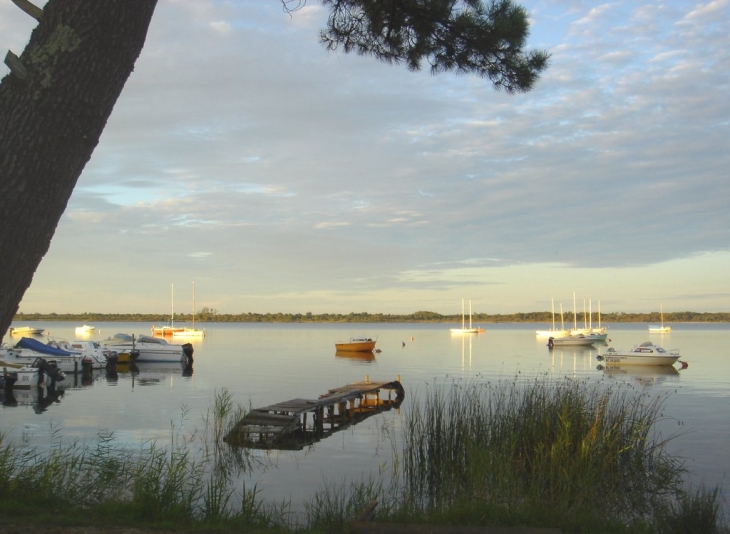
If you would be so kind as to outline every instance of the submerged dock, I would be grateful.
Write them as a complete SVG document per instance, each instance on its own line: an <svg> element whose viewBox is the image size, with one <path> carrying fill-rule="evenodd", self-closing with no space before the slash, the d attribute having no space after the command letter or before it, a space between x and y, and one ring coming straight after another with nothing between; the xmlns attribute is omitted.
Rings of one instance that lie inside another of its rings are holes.
<svg viewBox="0 0 730 534"><path fill-rule="evenodd" d="M228 445L262 449L299 450L351 425L356 424L373 415L400 406L405 394L399 377L394 381L370 381L367 375L365 380L333 389L313 400L301 399L294 399L252 410L223 438Z"/></svg>

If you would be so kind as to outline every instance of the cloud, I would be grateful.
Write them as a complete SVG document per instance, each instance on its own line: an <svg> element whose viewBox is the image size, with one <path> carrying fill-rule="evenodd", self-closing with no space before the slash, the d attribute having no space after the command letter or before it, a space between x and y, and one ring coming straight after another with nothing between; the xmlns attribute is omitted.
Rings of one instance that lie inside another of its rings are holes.
<svg viewBox="0 0 730 534"><path fill-rule="evenodd" d="M548 48L552 65L531 93L516 96L494 91L485 80L448 74L437 76L376 62L373 58L325 52L317 39L327 17L323 6L310 4L288 16L277 2L160 1L144 49L93 156L82 175L48 253L22 306L27 310L45 294L69 294L90 280L108 295L103 304L113 311L115 302L141 312L165 302L170 282L197 281L209 300L205 305L224 311L322 311L353 310L362 301L376 311L452 306L469 290L502 311L544 307L552 292L570 294L581 284L615 298L615 305L656 307L655 296L686 287L686 308L722 307L700 280L720 280L719 270L730 248L730 195L728 137L730 56L727 2L606 3L597 6L580 2L525 2L533 24L530 46ZM1 47L21 51L33 26L13 5L2 3L0 7ZM61 278L56 273L76 271L78 249L95 251L81 278ZM52 312L67 305L60 295Z"/></svg>

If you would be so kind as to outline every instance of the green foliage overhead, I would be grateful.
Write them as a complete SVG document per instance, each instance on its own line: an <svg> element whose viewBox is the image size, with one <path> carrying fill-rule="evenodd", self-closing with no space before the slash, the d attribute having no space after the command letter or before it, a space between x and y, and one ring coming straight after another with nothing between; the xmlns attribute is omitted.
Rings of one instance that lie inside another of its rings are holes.
<svg viewBox="0 0 730 534"><path fill-rule="evenodd" d="M353 51L363 55L371 55L388 63L404 64L411 70L420 70L424 62L428 63L433 74L450 71L463 74L473 74L490 79L496 89L504 89L507 93L528 92L548 65L549 55L546 51L525 51L529 28L527 11L508 0L492 0L487 3L477 0L322 0L324 5L331 8L326 31L321 31L321 40L331 51L341 47L345 52Z"/></svg>

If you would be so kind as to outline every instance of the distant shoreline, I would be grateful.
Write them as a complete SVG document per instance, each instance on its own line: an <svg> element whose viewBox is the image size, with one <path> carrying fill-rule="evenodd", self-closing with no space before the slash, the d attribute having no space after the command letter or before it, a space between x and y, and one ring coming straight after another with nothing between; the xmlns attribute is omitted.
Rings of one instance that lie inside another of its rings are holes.
<svg viewBox="0 0 730 534"><path fill-rule="evenodd" d="M462 321L462 315L444 315L433 312L421 311L411 314L351 313L347 314L279 313L258 313L222 314L205 311L194 318L196 323L391 323L458 323ZM108 314L98 313L62 314L18 313L12 320L17 323L26 321L91 322L127 322L170 323L170 314ZM552 312L523 312L512 314L472 314L472 324L519 323L552 323ZM664 322L673 324L684 323L723 323L730 322L730 312L697 312L685 311L681 312L664 313ZM601 313L601 323L657 323L661 320L659 312L645 313L620 313ZM580 312L576 314L578 324L590 323L597 325L596 315L591 316ZM186 323L193 322L192 314L180 314L173 317L176 323ZM572 319L573 312L563 313ZM565 325L571 325L573 321L565 321Z"/></svg>

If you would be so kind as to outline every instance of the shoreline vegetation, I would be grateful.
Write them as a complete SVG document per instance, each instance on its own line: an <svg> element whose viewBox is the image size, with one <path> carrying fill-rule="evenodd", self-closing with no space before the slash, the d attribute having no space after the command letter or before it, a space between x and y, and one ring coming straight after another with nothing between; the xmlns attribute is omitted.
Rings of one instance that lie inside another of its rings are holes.
<svg viewBox="0 0 730 534"><path fill-rule="evenodd" d="M223 314L209 308L204 308L194 316L196 323L459 323L462 319L461 314L446 315L428 311L418 311L411 314L393 314L358 312L353 312L346 314L328 313L316 314L310 312L302 313L257 313ZM86 312L73 314L45 313L17 313L13 321L44 321L151 322L156 323L169 321L169 314L131 314ZM476 313L472 314L472 322L479 324L518 323L552 323L552 312L546 311L506 314L496 314ZM664 313L664 323L719 323L730 322L730 312L704 312L683 311ZM601 324L618 323L657 323L662 319L659 312L639 313L613 312L601 314ZM578 324L588 323L597 324L595 314L593 319L582 312L576 312ZM192 314L179 313L175 315L175 323L193 322ZM572 317L573 311L564 311L564 317Z"/></svg>
<svg viewBox="0 0 730 534"><path fill-rule="evenodd" d="M671 437L660 436L652 429L662 418L666 395L650 398L641 390L628 385L605 386L567 379L554 383L545 378L517 378L491 383L460 381L433 386L406 409L403 438L385 420L380 433L391 442L394 458L379 477L347 482L328 481L304 503L304 512L292 513L291 502L262 503L256 487L239 487L238 476L266 466L266 452L230 447L221 440L247 410L233 402L229 391L218 391L209 412L191 436L182 433L182 422L173 425L170 446L146 443L136 450L117 444L114 435L99 435L97 444L65 443L59 437L47 453L23 445L10 445L0 432L0 515L6 524L14 524L13 532L45 533L43 524L64 529L81 526L93 527L95 532L133 527L145 532L155 531L281 534L342 533L375 501L375 521L393 533L402 523L457 526L559 528L564 534L586 532L656 534L697 532L727 534L720 489L690 485L682 459L668 454L666 446Z"/></svg>

